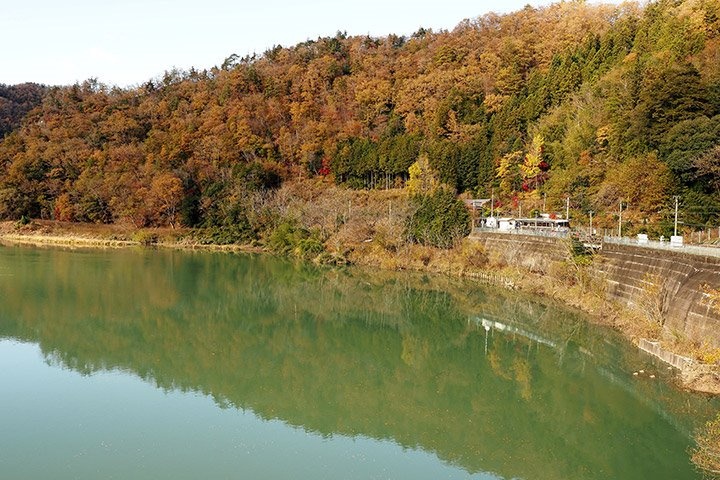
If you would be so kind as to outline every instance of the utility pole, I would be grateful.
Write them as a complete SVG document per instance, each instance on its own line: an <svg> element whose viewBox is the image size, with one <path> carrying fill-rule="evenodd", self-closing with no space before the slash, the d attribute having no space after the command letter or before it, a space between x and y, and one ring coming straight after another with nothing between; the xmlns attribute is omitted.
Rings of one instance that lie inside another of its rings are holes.
<svg viewBox="0 0 720 480"><path fill-rule="evenodd" d="M618 237L622 237L622 200L620 200L619 207L619 214L618 233Z"/></svg>
<svg viewBox="0 0 720 480"><path fill-rule="evenodd" d="M494 187L492 187L491 190L491 209L490 216L493 217L494 217Z"/></svg>
<svg viewBox="0 0 720 480"><path fill-rule="evenodd" d="M674 229L674 236L677 236L678 216L678 212L679 196L674 196L675 202L675 210Z"/></svg>
<svg viewBox="0 0 720 480"><path fill-rule="evenodd" d="M594 213L591 209L589 212L590 231L590 235L593 235L593 213Z"/></svg>
<svg viewBox="0 0 720 480"><path fill-rule="evenodd" d="M566 217L565 215L566 220L569 220L569 212L570 198L568 195L566 198Z"/></svg>
<svg viewBox="0 0 720 480"><path fill-rule="evenodd" d="M543 193L543 213L546 213L546 193Z"/></svg>

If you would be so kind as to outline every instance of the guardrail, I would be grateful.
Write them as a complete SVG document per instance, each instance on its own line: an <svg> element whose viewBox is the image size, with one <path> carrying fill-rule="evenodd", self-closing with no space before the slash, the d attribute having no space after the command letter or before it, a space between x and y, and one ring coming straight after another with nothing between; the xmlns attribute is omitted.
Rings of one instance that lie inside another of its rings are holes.
<svg viewBox="0 0 720 480"><path fill-rule="evenodd" d="M693 245L684 244L680 246L673 246L667 241L663 242L651 240L640 243L637 239L630 237L620 237L604 236L602 242L608 243L633 246L686 253L696 255L720 257L720 248L711 246Z"/></svg>
<svg viewBox="0 0 720 480"><path fill-rule="evenodd" d="M603 236L601 242L623 245L678 252L704 256L720 257L720 247L685 244L681 246L671 246L670 241L665 242L650 240L640 243L636 238L630 237L625 237ZM474 227L472 233L497 233L511 235L523 235L552 238L566 238L575 233L583 233L578 231L555 231L528 229L524 228L520 229L502 230L498 228Z"/></svg>

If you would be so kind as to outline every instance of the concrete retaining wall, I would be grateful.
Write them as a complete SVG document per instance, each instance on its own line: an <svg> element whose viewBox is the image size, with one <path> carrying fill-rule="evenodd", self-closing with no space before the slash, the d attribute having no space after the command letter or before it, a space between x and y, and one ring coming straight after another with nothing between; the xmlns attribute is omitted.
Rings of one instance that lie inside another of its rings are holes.
<svg viewBox="0 0 720 480"><path fill-rule="evenodd" d="M670 365L682 371L693 363L692 359L687 357L681 356L668 351L661 348L659 342L653 342L645 339L641 339L638 345L639 348L644 351L659 358Z"/></svg>
<svg viewBox="0 0 720 480"><path fill-rule="evenodd" d="M547 273L552 262L566 260L568 256L567 240L558 238L502 233L483 233L473 235L473 239L481 243L492 262L496 264L521 266L533 272L542 274Z"/></svg>
<svg viewBox="0 0 720 480"><path fill-rule="evenodd" d="M604 276L608 285L608 297L629 305L638 305L645 308L655 299L658 305L652 305L662 316L666 328L699 342L706 342L720 348L720 315L705 291L705 287L720 288L720 259L716 258L630 246L609 244L605 243L600 254L601 260L596 266L598 273Z"/></svg>
<svg viewBox="0 0 720 480"><path fill-rule="evenodd" d="M678 252L606 243L594 263L595 274L606 282L608 298L624 304L650 310L664 325L667 330L698 342L720 348L720 314L712 304L705 290L707 286L720 290L720 259ZM520 266L540 274L547 274L551 263L568 259L568 245L565 239L482 232L472 237L483 245L492 262Z"/></svg>

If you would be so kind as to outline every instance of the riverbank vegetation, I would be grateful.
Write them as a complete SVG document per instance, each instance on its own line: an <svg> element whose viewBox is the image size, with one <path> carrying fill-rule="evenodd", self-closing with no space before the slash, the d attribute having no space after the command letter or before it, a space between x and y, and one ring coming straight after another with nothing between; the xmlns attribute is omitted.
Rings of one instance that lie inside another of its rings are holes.
<svg viewBox="0 0 720 480"><path fill-rule="evenodd" d="M697 445L692 454L692 462L696 465L705 473L706 478L713 479L720 478L720 414L716 419L708 422L705 426L695 438Z"/></svg>

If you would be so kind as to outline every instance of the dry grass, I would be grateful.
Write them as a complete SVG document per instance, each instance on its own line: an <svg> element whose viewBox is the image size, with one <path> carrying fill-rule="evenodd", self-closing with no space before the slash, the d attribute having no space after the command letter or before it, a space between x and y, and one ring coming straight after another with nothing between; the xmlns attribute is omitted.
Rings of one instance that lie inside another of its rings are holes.
<svg viewBox="0 0 720 480"><path fill-rule="evenodd" d="M5 235L28 235L66 237L74 237L82 239L108 239L112 237L126 237L129 241L129 236L133 230L123 225L89 224L64 222L45 220L34 220L25 225L10 221L0 222L0 234Z"/></svg>
<svg viewBox="0 0 720 480"><path fill-rule="evenodd" d="M120 226L112 225L77 224L62 222L36 220L24 225L20 225L14 222L0 222L0 239L6 242L36 245L57 245L78 247L87 246L120 247L134 244L129 235L129 231Z"/></svg>
<svg viewBox="0 0 720 480"><path fill-rule="evenodd" d="M87 224L41 220L34 220L26 225L20 225L15 222L0 222L0 241L7 244L20 244L36 246L59 246L73 248L119 248L149 244L161 247L193 249L259 251L259 249L251 246L229 245L230 246L201 245L187 237L188 229L154 228L138 229L125 225ZM147 242L142 239L153 237L153 242Z"/></svg>

